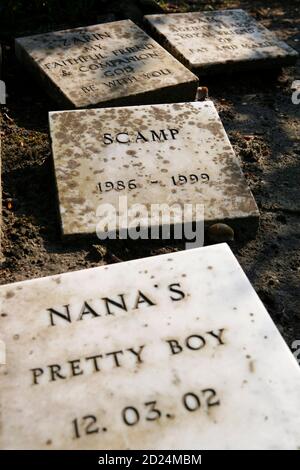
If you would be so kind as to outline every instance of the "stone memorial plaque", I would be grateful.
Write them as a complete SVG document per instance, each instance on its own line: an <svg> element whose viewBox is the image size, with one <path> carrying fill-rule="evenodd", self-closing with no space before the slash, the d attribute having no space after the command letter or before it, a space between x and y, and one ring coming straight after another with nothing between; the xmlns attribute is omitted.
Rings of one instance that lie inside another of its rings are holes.
<svg viewBox="0 0 300 470"><path fill-rule="evenodd" d="M270 31L255 21L249 14L242 10L222 10L211 12L200 12L171 14L147 15L145 20L157 37L163 42L164 46L193 71L202 74L222 72L240 69L240 70L252 68L282 66L295 63L298 55L296 51L280 40Z"/></svg>
<svg viewBox="0 0 300 470"><path fill-rule="evenodd" d="M204 205L204 221L207 226L224 220L242 236L254 236L258 223L258 212L256 204L242 174L240 167L213 103L200 102L57 112L50 113L50 128L63 236L93 235L108 232L101 216L108 203L115 211L106 216L109 229L117 219L117 228L124 229L134 226L135 214L142 213L141 218L136 217L141 227L152 227L155 223L159 226L182 224L183 214L185 223L203 221L203 215L198 210L199 206ZM160 219L154 217L156 205L163 206ZM140 204L145 209L141 213Z"/></svg>
<svg viewBox="0 0 300 470"><path fill-rule="evenodd" d="M1 287L0 337L6 344L6 365L0 365L0 447L4 449L300 449L300 368L227 245L212 246L18 283Z"/></svg>
<svg viewBox="0 0 300 470"><path fill-rule="evenodd" d="M26 37L16 39L16 53L19 60L27 66L40 80L54 99L64 106L75 108L106 105L111 106L190 100L194 100L198 83L197 77L195 76L171 55L130 20L120 21Z"/></svg>

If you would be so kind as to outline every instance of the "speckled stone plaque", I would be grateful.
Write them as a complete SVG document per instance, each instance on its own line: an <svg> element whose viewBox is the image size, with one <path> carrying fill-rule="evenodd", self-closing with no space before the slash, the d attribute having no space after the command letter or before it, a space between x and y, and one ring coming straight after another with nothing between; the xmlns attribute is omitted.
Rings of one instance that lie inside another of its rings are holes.
<svg viewBox="0 0 300 470"><path fill-rule="evenodd" d="M257 22L246 12L242 10L222 10L211 12L201 12L155 15L149 15L145 17L147 23L166 48L183 63L196 73L204 74L262 67L272 67L292 64L296 62L298 55L296 51L280 40L273 33Z"/></svg>
<svg viewBox="0 0 300 470"><path fill-rule="evenodd" d="M50 128L63 236L90 235L101 232L98 226L101 221L97 214L105 214L101 210L108 203L116 212L107 217L109 223L116 218L120 230L131 225L127 209L134 215L136 204L142 204L148 215L139 218L140 226L150 226L154 223L151 216L155 204L167 205L167 209L174 208L170 222L175 225L182 223L183 205L189 205L190 214L185 214L185 223L203 220L197 209L200 205L204 205L204 219L206 226L218 222L226 222L243 236L253 236L258 226L258 212L256 204L243 176L238 162L213 103L201 102L83 110L50 113ZM163 226L170 219L162 217L159 223ZM121 196L126 196L126 208L124 200Z"/></svg>
<svg viewBox="0 0 300 470"><path fill-rule="evenodd" d="M227 245L212 246L13 284L1 287L0 337L6 344L6 365L0 365L0 449L296 449L300 447L300 368Z"/></svg>
<svg viewBox="0 0 300 470"><path fill-rule="evenodd" d="M113 106L194 100L198 82L195 76L171 55L130 20L120 21L26 37L16 39L16 54L20 61L29 68L46 88L53 98L57 100L61 105L76 108L95 106Z"/></svg>

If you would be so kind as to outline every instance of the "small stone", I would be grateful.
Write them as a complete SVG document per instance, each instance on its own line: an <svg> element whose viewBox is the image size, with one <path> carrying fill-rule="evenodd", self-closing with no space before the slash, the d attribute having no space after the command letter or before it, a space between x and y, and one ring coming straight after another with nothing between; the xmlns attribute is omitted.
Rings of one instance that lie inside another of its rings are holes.
<svg viewBox="0 0 300 470"><path fill-rule="evenodd" d="M204 86L203 87L199 87L197 88L196 101L203 101L208 98L208 88Z"/></svg>
<svg viewBox="0 0 300 470"><path fill-rule="evenodd" d="M216 223L209 227L208 231L208 235L211 242L217 243L230 242L234 241L234 231L231 227L226 224L220 223Z"/></svg>
<svg viewBox="0 0 300 470"><path fill-rule="evenodd" d="M17 204L17 200L12 198L7 198L3 201L4 203L4 208L8 209L6 210L12 211L16 209Z"/></svg>
<svg viewBox="0 0 300 470"><path fill-rule="evenodd" d="M101 259L104 259L107 254L107 247L103 245L93 245L93 253L98 257Z"/></svg>

